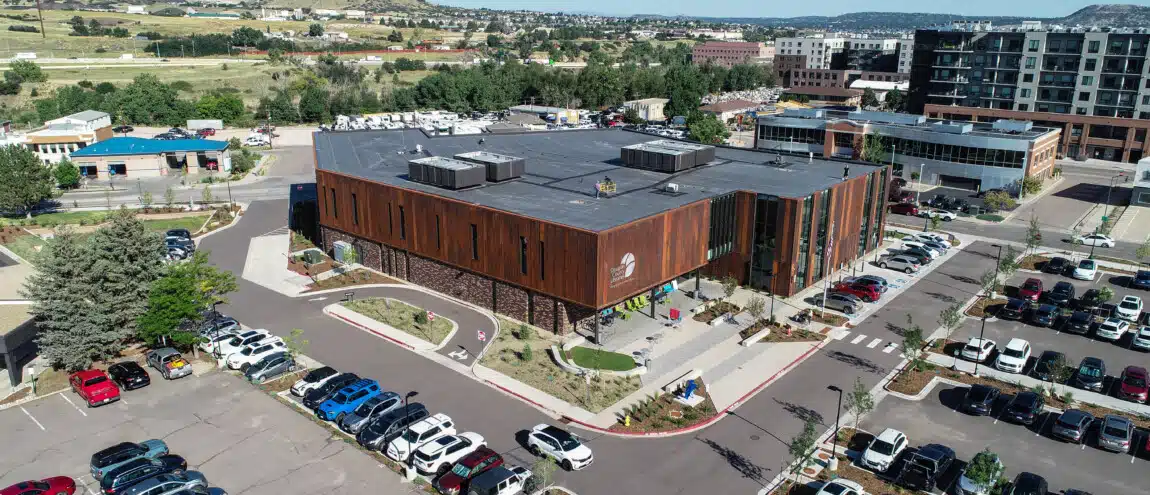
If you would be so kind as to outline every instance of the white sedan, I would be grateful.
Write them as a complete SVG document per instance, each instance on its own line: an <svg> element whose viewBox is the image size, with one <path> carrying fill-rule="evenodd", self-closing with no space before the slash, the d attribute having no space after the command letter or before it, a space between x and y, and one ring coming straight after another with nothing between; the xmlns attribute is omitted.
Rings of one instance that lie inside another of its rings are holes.
<svg viewBox="0 0 1150 495"><path fill-rule="evenodd" d="M963 358L971 361L982 362L986 360L996 348L996 342L990 339L983 339L972 337L964 347L961 352Z"/></svg>
<svg viewBox="0 0 1150 495"><path fill-rule="evenodd" d="M286 343L279 337L273 337L256 343L250 344L239 352L234 353L228 356L227 360L227 364L230 369L245 371L247 367L258 362L265 356L278 352L287 352Z"/></svg>
<svg viewBox="0 0 1150 495"><path fill-rule="evenodd" d="M826 483L821 488L815 495L866 495L864 489L859 483L845 479L840 478Z"/></svg>
<svg viewBox="0 0 1150 495"><path fill-rule="evenodd" d="M1111 248L1115 246L1115 240L1108 236L1100 234L1090 234L1088 235L1081 235L1074 237L1073 242L1077 244L1100 247Z"/></svg>
<svg viewBox="0 0 1150 495"><path fill-rule="evenodd" d="M944 221L951 221L959 217L956 213L946 210L933 210L928 213L928 216L933 217L937 217Z"/></svg>
<svg viewBox="0 0 1150 495"><path fill-rule="evenodd" d="M1074 270L1072 275L1074 279L1085 280L1093 280L1097 275L1097 263L1093 260L1085 259L1080 261L1078 265Z"/></svg>

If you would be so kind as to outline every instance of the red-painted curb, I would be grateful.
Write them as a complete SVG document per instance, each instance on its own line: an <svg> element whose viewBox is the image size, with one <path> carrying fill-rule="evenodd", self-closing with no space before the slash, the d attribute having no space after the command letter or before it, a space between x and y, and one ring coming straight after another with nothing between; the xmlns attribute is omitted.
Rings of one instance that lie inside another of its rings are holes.
<svg viewBox="0 0 1150 495"><path fill-rule="evenodd" d="M825 338L821 343L813 347L785 366L766 380L710 419L704 422L689 426L667 431L642 433L620 432L592 425L566 415L562 415L563 421L575 423L587 429L619 436L644 437L655 437L666 436L698 430L707 427L721 419L733 409L771 383L782 374L807 358L813 353L825 346L827 341Z"/></svg>
<svg viewBox="0 0 1150 495"><path fill-rule="evenodd" d="M413 351L415 350L413 346L377 331L357 323L341 315L333 313L327 313L338 318L356 327L367 331L384 338L396 344Z"/></svg>
<svg viewBox="0 0 1150 495"><path fill-rule="evenodd" d="M483 379L484 382L502 391L542 409L554 414L558 415L559 413L531 399L487 379Z"/></svg>

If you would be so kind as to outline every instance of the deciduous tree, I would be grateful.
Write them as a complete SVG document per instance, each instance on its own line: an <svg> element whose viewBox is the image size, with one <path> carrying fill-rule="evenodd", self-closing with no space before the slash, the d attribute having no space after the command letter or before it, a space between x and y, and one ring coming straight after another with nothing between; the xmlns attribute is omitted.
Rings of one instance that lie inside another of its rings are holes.
<svg viewBox="0 0 1150 495"><path fill-rule="evenodd" d="M873 410L875 406L875 400L869 389L862 381L860 377L857 376L853 388L846 396L845 406L848 412L854 415L854 422L856 431L861 417L867 414Z"/></svg>
<svg viewBox="0 0 1150 495"><path fill-rule="evenodd" d="M31 219L31 210L42 201L53 197L55 182L51 169L43 164L32 151L21 146L0 146L0 210L15 211L22 211Z"/></svg>
<svg viewBox="0 0 1150 495"><path fill-rule="evenodd" d="M987 448L974 456L965 471L965 476L978 488L983 492L989 492L990 488L994 486L1003 472L1003 467L998 455L994 453Z"/></svg>
<svg viewBox="0 0 1150 495"><path fill-rule="evenodd" d="M714 115L710 115L694 121L688 124L688 134L691 139L704 143L713 144L721 143L731 134L724 123L720 122Z"/></svg>

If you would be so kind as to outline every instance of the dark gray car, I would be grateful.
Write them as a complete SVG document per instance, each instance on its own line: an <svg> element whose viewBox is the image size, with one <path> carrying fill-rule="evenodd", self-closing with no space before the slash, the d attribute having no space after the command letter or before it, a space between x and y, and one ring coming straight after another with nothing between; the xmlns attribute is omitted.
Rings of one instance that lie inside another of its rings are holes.
<svg viewBox="0 0 1150 495"><path fill-rule="evenodd" d="M187 471L182 473L167 473L148 478L119 492L118 495L169 495L180 491L193 489L193 487L208 488L208 483L206 477L198 471Z"/></svg>
<svg viewBox="0 0 1150 495"><path fill-rule="evenodd" d="M401 435L410 425L430 415L425 406L419 403L412 403L405 406L400 406L374 420L356 435L357 442L361 445L372 450L382 450L393 440Z"/></svg>
<svg viewBox="0 0 1150 495"><path fill-rule="evenodd" d="M280 352L266 356L256 363L250 366L244 373L246 378L250 381L256 383L262 383L268 380L292 371L296 370L296 363L289 353Z"/></svg>
<svg viewBox="0 0 1150 495"><path fill-rule="evenodd" d="M101 490L107 495L111 495L154 476L170 473L182 473L187 467L187 462L182 456L167 454L154 459L140 458L128 462L107 473L100 481Z"/></svg>
<svg viewBox="0 0 1150 495"><path fill-rule="evenodd" d="M339 425L343 431L353 434L357 434L375 419L389 412L402 405L402 398L395 392L387 391L365 402L359 406L350 414L344 416Z"/></svg>

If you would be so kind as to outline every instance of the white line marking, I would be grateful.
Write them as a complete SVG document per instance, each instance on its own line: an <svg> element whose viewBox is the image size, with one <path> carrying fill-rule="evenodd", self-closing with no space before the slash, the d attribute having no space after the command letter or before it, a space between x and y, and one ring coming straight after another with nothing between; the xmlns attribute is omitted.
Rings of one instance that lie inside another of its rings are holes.
<svg viewBox="0 0 1150 495"><path fill-rule="evenodd" d="M867 346L867 348L871 348L872 349L876 347L883 340L880 338L876 338L870 342Z"/></svg>
<svg viewBox="0 0 1150 495"><path fill-rule="evenodd" d="M86 485L84 485L86 490L87 491L89 495L96 495L94 491L92 490L90 486Z"/></svg>
<svg viewBox="0 0 1150 495"><path fill-rule="evenodd" d="M327 298L326 296L322 296L320 297L319 297L308 299L309 302L326 300Z"/></svg>
<svg viewBox="0 0 1150 495"><path fill-rule="evenodd" d="M867 336L863 334L859 334L857 337L850 342L852 345L856 345L867 338Z"/></svg>
<svg viewBox="0 0 1150 495"><path fill-rule="evenodd" d="M833 337L834 340L842 340L848 335L853 332L843 329L839 329L835 334Z"/></svg>
<svg viewBox="0 0 1150 495"><path fill-rule="evenodd" d="M1086 445L1084 441L1081 445L1081 450L1083 450L1084 452Z"/></svg>
<svg viewBox="0 0 1150 495"><path fill-rule="evenodd" d="M85 416L86 418L87 414L72 402L67 396L63 394L59 394L59 396L69 403L73 407L84 416Z"/></svg>
<svg viewBox="0 0 1150 495"><path fill-rule="evenodd" d="M885 349L884 347L883 353L887 353L888 354L895 350L896 346L892 343L888 343L888 344Z"/></svg>
<svg viewBox="0 0 1150 495"><path fill-rule="evenodd" d="M20 406L20 408L24 413L30 419L43 431L46 431L46 428L35 418L22 406Z"/></svg>

